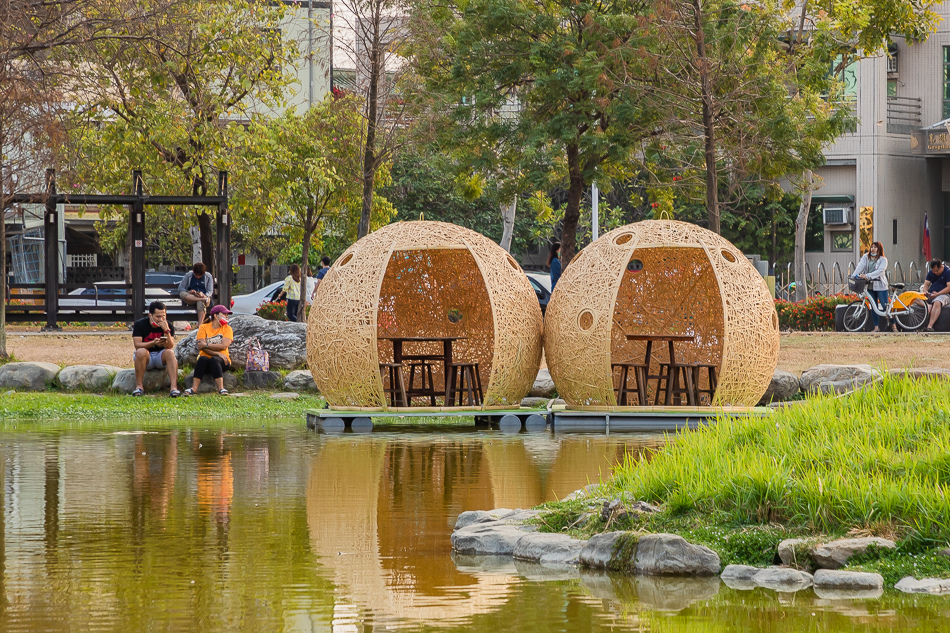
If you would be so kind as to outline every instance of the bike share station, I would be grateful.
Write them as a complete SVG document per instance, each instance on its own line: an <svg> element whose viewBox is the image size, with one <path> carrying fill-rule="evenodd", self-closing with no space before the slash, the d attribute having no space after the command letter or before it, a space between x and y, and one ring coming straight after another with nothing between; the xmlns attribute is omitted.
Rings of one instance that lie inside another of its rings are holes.
<svg viewBox="0 0 950 633"><path fill-rule="evenodd" d="M767 415L769 409L756 406L770 383L778 358L779 332L774 303L763 278L737 248L718 235L689 223L660 220L631 224L607 233L581 251L564 271L543 320L535 294L516 260L487 238L462 227L436 222L401 222L383 228L358 241L337 260L316 291L322 311L312 313L308 326L308 364L328 407L307 412L307 427L320 432L369 432L377 424L395 423L436 426L471 418L474 428L496 428L507 431L673 431L711 423L723 416ZM563 404L533 410L519 406L538 374L542 351Z"/></svg>

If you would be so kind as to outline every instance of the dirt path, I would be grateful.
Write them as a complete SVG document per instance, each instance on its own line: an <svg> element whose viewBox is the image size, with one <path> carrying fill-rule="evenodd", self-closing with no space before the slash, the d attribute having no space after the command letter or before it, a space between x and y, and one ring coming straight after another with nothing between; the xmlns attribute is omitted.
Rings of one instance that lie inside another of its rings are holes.
<svg viewBox="0 0 950 633"><path fill-rule="evenodd" d="M782 334L778 368L798 374L809 367L824 363L842 364L863 363L891 368L911 366L950 368L950 335L937 335L814 333ZM36 335L14 331L8 332L8 350L20 361L45 361L63 365L104 363L121 367L131 367L132 351L130 333L113 331L91 335L70 334Z"/></svg>

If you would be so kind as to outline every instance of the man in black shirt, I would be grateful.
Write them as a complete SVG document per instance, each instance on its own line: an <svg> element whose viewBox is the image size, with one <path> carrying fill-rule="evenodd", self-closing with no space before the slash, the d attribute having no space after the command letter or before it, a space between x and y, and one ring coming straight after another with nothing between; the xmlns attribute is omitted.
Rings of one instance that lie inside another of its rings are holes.
<svg viewBox="0 0 950 633"><path fill-rule="evenodd" d="M921 291L926 294L931 303L930 320L924 331L933 332L933 326L936 322L944 306L950 305L950 272L940 259L935 259L930 262L930 271L927 275Z"/></svg>
<svg viewBox="0 0 950 633"><path fill-rule="evenodd" d="M136 387L132 393L133 397L144 395L143 380L145 372L150 369L166 369L171 383L170 397L177 397L181 394L177 388L178 366L174 351L174 328L167 320L165 305L160 300L150 303L148 316L134 322L132 336L135 349L133 360L135 369Z"/></svg>

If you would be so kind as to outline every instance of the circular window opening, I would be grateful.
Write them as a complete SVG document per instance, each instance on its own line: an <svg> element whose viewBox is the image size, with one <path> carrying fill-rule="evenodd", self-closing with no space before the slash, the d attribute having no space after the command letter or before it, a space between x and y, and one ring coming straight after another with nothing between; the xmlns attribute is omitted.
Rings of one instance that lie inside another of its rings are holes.
<svg viewBox="0 0 950 633"><path fill-rule="evenodd" d="M591 310L584 310L579 316L579 325L581 329L585 331L589 330L592 326L594 321L594 316Z"/></svg>
<svg viewBox="0 0 950 633"><path fill-rule="evenodd" d="M455 324L460 322L463 318L463 313L458 309L450 309L447 314L447 318L449 322Z"/></svg>
<svg viewBox="0 0 950 633"><path fill-rule="evenodd" d="M779 328L779 322L778 318L777 313L773 313L772 316L772 321L773 329L778 330Z"/></svg>
<svg viewBox="0 0 950 633"><path fill-rule="evenodd" d="M634 273L641 271L643 267L642 261L637 259L631 259L628 263L626 267L627 271Z"/></svg>
<svg viewBox="0 0 950 633"><path fill-rule="evenodd" d="M508 262L511 266L511 267L517 271L521 270L519 265L515 259L510 255L508 255L507 258Z"/></svg>
<svg viewBox="0 0 950 633"><path fill-rule="evenodd" d="M727 250L722 248L721 252L721 256L727 261L731 263L735 263L737 261L735 255Z"/></svg>
<svg viewBox="0 0 950 633"><path fill-rule="evenodd" d="M617 236L614 240L614 244L618 245L622 245L628 243L632 238L632 234L627 233Z"/></svg>
<svg viewBox="0 0 950 633"><path fill-rule="evenodd" d="M340 266L344 266L351 261L353 257L352 253L348 254L347 254L338 262Z"/></svg>

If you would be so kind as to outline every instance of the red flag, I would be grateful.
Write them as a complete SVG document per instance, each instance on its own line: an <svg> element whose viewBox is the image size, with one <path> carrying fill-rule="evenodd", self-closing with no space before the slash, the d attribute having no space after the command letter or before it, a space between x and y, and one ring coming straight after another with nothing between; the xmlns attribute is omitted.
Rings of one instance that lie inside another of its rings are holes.
<svg viewBox="0 0 950 633"><path fill-rule="evenodd" d="M925 213L922 253L923 252L926 262L929 262L932 258L928 217Z"/></svg>

